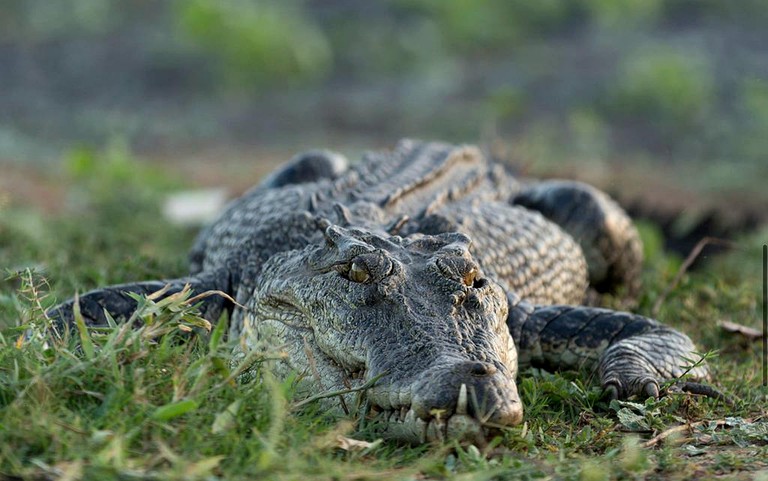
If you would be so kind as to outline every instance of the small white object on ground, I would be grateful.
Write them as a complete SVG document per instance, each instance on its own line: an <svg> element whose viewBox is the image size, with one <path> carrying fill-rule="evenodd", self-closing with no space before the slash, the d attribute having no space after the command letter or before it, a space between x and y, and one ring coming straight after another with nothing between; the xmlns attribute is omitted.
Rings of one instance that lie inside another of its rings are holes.
<svg viewBox="0 0 768 481"><path fill-rule="evenodd" d="M163 215L170 222L178 225L193 226L205 224L212 221L221 212L227 201L228 197L226 189L217 188L219 189L210 189L176 192L168 195L162 207Z"/></svg>

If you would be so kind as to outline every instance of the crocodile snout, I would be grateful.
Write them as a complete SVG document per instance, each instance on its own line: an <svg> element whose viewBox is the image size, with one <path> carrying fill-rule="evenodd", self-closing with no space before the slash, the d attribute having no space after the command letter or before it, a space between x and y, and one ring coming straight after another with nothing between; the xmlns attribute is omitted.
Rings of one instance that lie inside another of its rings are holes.
<svg viewBox="0 0 768 481"><path fill-rule="evenodd" d="M385 402L383 406L376 402L376 388L369 392L371 407L369 418L384 437L412 443L451 440L483 445L498 428L513 426L522 422L523 410L514 380L506 368L482 361L460 361L431 368L407 389L404 385L398 396L403 404L391 405Z"/></svg>
<svg viewBox="0 0 768 481"><path fill-rule="evenodd" d="M522 421L523 409L514 380L505 369L498 368L495 364L481 361L461 361L436 368L413 386L411 402L411 407L420 419L427 420L436 417L449 418L455 414L466 415L478 420L481 424L499 427L516 425Z"/></svg>

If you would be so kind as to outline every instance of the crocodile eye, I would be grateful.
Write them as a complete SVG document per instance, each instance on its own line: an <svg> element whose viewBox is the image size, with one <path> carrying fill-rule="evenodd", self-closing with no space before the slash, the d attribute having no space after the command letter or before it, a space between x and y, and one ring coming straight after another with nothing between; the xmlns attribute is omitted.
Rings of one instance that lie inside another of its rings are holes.
<svg viewBox="0 0 768 481"><path fill-rule="evenodd" d="M478 273L477 269L473 268L472 268L464 274L462 280L464 284L465 285L469 287L473 287L478 274Z"/></svg>
<svg viewBox="0 0 768 481"><path fill-rule="evenodd" d="M484 280L480 278L480 271L475 263L459 257L445 257L447 258L437 259L436 264L443 275L449 279L459 282L465 286L474 288L481 287Z"/></svg>
<svg viewBox="0 0 768 481"><path fill-rule="evenodd" d="M353 262L348 273L348 277L351 281L359 283L364 283L370 279L370 274L364 266L357 262Z"/></svg>

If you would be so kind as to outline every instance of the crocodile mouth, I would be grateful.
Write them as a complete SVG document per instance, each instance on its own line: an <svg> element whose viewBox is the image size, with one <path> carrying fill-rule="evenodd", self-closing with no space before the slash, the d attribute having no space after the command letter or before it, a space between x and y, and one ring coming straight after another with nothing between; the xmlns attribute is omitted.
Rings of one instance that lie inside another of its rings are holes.
<svg viewBox="0 0 768 481"><path fill-rule="evenodd" d="M411 406L403 406L393 409L383 409L376 405L371 405L365 417L365 422L376 434L388 439L413 444L422 444L428 442L434 442L455 441L483 446L489 437L499 429L469 414L467 407L466 385L462 385L456 408L453 413L435 410L429 418L425 420L418 416Z"/></svg>

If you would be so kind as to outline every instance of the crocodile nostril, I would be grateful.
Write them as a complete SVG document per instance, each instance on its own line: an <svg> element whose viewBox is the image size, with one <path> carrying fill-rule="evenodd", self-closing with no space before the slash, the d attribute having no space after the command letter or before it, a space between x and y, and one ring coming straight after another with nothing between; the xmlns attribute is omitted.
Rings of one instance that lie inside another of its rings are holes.
<svg viewBox="0 0 768 481"><path fill-rule="evenodd" d="M494 364L483 362L473 362L470 368L470 374L478 376L489 376L495 374L497 370L496 366Z"/></svg>

